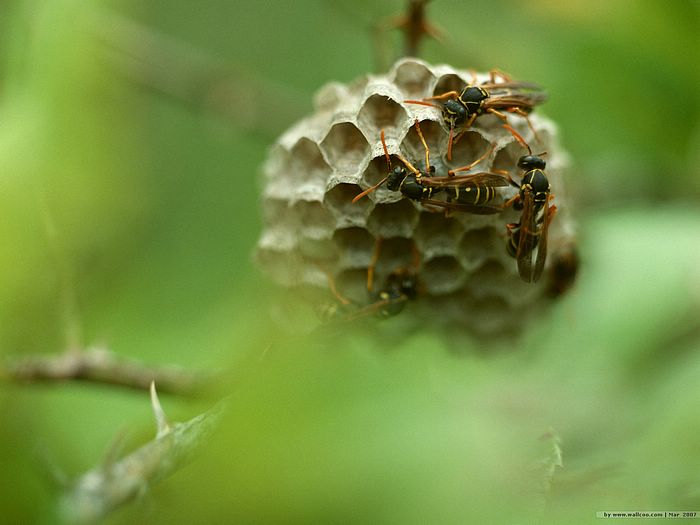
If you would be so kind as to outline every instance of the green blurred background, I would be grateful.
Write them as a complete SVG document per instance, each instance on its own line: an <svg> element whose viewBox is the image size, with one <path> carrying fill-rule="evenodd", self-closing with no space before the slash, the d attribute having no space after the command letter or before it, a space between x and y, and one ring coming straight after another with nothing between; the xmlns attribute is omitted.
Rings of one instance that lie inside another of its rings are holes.
<svg viewBox="0 0 700 525"><path fill-rule="evenodd" d="M541 111L560 124L562 142L573 157L566 188L573 197L583 264L578 285L506 352L482 346L455 357L433 333L420 334L396 344L361 335L330 351L276 336L266 320L270 304L280 299L250 259L260 228L258 169L274 136L312 110L312 94L328 80L349 81L377 67L371 27L404 10L401 1L138 1L18 0L0 3L0 348L3 357L60 352L69 347L98 344L150 364L179 363L196 369L234 365L227 386L234 392L228 422L200 460L148 492L143 501L110 517L108 523L594 523L597 510L700 510L700 187L699 64L700 7L697 1L432 1L428 13L446 39L424 43L423 59L468 68L497 68L546 86L551 98ZM147 394L83 385L0 385L0 523L54 523L57 491L45 478L48 463L74 476L98 464L116 435L126 434L126 451L152 437ZM164 396L164 407L175 420L190 418L208 404ZM396 57L401 37L384 31L379 54ZM555 467L555 441L560 440L564 468Z"/></svg>

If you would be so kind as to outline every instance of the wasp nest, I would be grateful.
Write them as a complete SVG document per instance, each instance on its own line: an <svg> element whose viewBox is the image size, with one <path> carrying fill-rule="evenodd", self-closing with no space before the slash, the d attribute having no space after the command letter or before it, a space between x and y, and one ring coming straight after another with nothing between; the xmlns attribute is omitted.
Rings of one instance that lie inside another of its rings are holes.
<svg viewBox="0 0 700 525"><path fill-rule="evenodd" d="M517 332L537 310L566 284L567 262L572 259L572 232L561 175L567 159L557 145L555 124L535 112L529 117L540 140L536 140L522 116L509 115L509 122L536 151L546 150L547 172L558 211L549 229L549 255L544 275L536 284L521 281L515 260L506 251L506 224L518 222L519 213L511 208L494 215L479 215L456 211L434 210L384 186L353 204L354 197L387 175L387 164L380 138L383 129L393 166L403 166L396 155L400 155L419 169L425 169L425 150L414 125L417 120L430 150L430 160L438 174L452 168L468 165L495 145L490 155L477 167L477 171L507 170L517 182L523 177L517 159L527 153L494 115L482 115L453 147L451 161L446 160L449 131L439 109L404 102L464 88L473 78L472 73L444 65L432 66L416 59L402 59L384 76L368 75L349 85L329 83L315 96L316 113L287 130L272 148L264 167L265 187L263 195L264 230L258 244L257 261L276 282L302 295L313 290L315 302L319 293L328 301L335 300L330 286L357 305L366 305L377 299L367 291L367 271L374 257L376 289L398 268L411 268L417 277L418 293L401 315L421 320L420 326L448 326L485 336ZM517 193L517 188L499 188L503 201ZM488 75L479 75L478 81L488 82ZM376 240L382 240L377 253Z"/></svg>

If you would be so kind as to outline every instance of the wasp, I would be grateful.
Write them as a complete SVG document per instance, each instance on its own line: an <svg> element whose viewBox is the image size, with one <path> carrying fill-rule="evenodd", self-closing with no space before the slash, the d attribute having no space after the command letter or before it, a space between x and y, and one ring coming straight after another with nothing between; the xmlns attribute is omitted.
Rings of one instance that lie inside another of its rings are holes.
<svg viewBox="0 0 700 525"><path fill-rule="evenodd" d="M515 210L521 211L520 222L507 224L507 252L516 259L520 277L527 282L536 282L540 278L546 260L548 232L550 223L556 212L556 206L547 204L552 196L549 182L544 171L547 163L540 157L546 153L533 155L529 146L519 134L510 126L504 125L513 135L528 151L528 155L521 156L516 166L525 171L519 184L509 178L511 184L519 189L518 193L511 199L505 203L504 208L512 205ZM533 264L534 249L538 250Z"/></svg>
<svg viewBox="0 0 700 525"><path fill-rule="evenodd" d="M424 105L441 109L443 119L450 129L449 133L447 155L448 160L452 160L452 146L480 115L490 113L500 118L504 123L508 124L507 116L503 112L514 113L524 117L536 138L537 136L528 116L535 106L546 101L547 96L537 84L522 82L514 82L509 76L492 69L490 73L490 82L477 84L476 77L461 92L455 91L450 91L420 100L404 100L405 103ZM454 129L463 127L461 132L455 135ZM503 82L497 82L496 76L502 77ZM436 104L428 101L441 101L442 105Z"/></svg>
<svg viewBox="0 0 700 525"><path fill-rule="evenodd" d="M358 307L349 300L338 293L332 280L329 275L329 280L331 291L338 301L333 307L323 312L323 316L326 322L351 322L363 318L375 315L381 318L388 318L397 315L403 311L408 302L416 299L418 295L418 280L414 272L406 268L399 268L388 275L382 289L373 295L372 303Z"/></svg>
<svg viewBox="0 0 700 525"><path fill-rule="evenodd" d="M415 274L411 271L405 268L401 268L392 272L387 278L384 287L378 293L375 302L361 309L353 314L353 318L375 313L382 318L387 318L397 315L402 312L408 301L415 300L418 294L418 283Z"/></svg>
<svg viewBox="0 0 700 525"><path fill-rule="evenodd" d="M405 166L392 167L383 129L381 133L381 140L387 163L387 176L371 187L356 196L352 202L356 202L385 183L389 190L399 191L406 197L428 206L477 214L491 214L501 212L504 206L491 204L498 196L496 188L508 186L511 181L502 174L494 172L482 172L466 175L456 175L456 173L470 170L493 152L493 146L471 164L448 171L447 176L435 176L435 167L430 165L430 152L420 128L419 122L415 121L415 127L425 150L425 171L420 171L407 160L399 155L397 156ZM439 200L432 198L444 192L448 200Z"/></svg>
<svg viewBox="0 0 700 525"><path fill-rule="evenodd" d="M421 203L445 208L447 211L452 210L484 215L498 213L504 210L504 205L493 204L499 196L496 188L509 186L512 182L504 174L508 172L481 172L460 176L454 174L459 171L467 171L483 159L479 159L470 165L448 171L448 177L426 177L421 181L432 188L445 192L447 200L443 201L424 199ZM492 146L484 156L489 155L493 150Z"/></svg>

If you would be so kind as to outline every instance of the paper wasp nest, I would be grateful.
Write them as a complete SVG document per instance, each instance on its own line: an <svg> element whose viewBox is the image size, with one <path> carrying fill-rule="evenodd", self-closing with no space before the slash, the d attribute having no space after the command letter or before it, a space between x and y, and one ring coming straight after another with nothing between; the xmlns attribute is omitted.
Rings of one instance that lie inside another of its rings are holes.
<svg viewBox="0 0 700 525"><path fill-rule="evenodd" d="M452 161L445 161L449 131L438 109L403 102L463 88L472 78L471 74L445 65L432 66L416 59L402 59L385 75L368 75L348 85L329 83L315 96L316 113L293 126L274 145L264 166L265 187L263 192L264 230L258 243L257 260L267 274L275 281L301 297L313 297L312 301L335 301L329 287L329 275L334 280L339 293L361 306L374 301L367 289L367 269L374 255L376 239L382 238L375 278L377 290L390 273L401 267L413 267L418 279L418 295L399 316L413 319L413 326L439 328L452 327L478 336L509 335L518 332L546 301L552 286L552 265L569 255L573 245L572 228L564 198L562 171L567 160L556 142L556 127L536 110L529 117L541 140L537 143L522 116L509 115L509 123L526 139L536 153L546 150L547 172L558 211L549 229L549 254L544 274L538 283L525 283L519 277L515 260L506 253L506 224L518 221L519 213L511 209L492 215L435 212L383 186L354 204L352 198L387 175L387 166L379 135L384 130L393 165L401 165L395 154L401 155L419 169L424 169L425 152L413 124L417 119L430 149L430 160L438 173L473 162L495 142L495 150L476 170L506 169L517 182L523 174L516 164L520 156L527 153L494 115L482 115L454 146ZM503 201L517 193L516 188L501 188ZM478 75L479 82L488 80L488 75Z"/></svg>

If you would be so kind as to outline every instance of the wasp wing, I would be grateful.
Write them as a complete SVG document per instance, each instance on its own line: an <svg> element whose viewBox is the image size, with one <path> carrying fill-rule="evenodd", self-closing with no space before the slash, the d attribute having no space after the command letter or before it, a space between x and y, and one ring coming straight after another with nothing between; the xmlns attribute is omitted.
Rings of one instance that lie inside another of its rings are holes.
<svg viewBox="0 0 700 525"><path fill-rule="evenodd" d="M503 211L503 206L498 206L475 204L459 203L428 199L421 199L421 204L439 207L446 209L481 215L495 214Z"/></svg>
<svg viewBox="0 0 700 525"><path fill-rule="evenodd" d="M439 188L450 187L483 186L490 187L504 187L510 185L509 179L497 173L485 172L472 173L474 174L445 177L421 177L421 183L427 186Z"/></svg>
<svg viewBox="0 0 700 525"><path fill-rule="evenodd" d="M547 101L547 95L544 93L507 93L509 94L500 95L496 94L491 96L483 102L484 109L489 109L508 108L515 107L522 108L526 110L531 110L537 105Z"/></svg>
<svg viewBox="0 0 700 525"><path fill-rule="evenodd" d="M532 262L533 252L538 242L537 214L535 209L534 196L531 191L525 191L524 203L520 221L519 239L516 254L517 265L520 276L525 282L534 282Z"/></svg>
<svg viewBox="0 0 700 525"><path fill-rule="evenodd" d="M545 205L543 212L542 224L540 228L537 256L535 263L533 277L533 282L539 280L545 264L547 253L547 248L548 230L551 220L556 212L556 206L552 205L548 209Z"/></svg>
<svg viewBox="0 0 700 525"><path fill-rule="evenodd" d="M531 82L526 82L511 81L507 82L487 82L477 85L480 87L492 91L492 90L505 89L543 91L544 89L541 85Z"/></svg>

